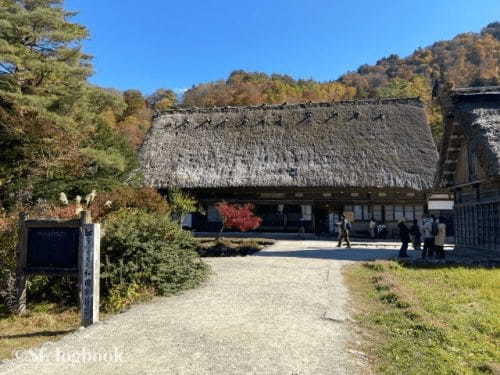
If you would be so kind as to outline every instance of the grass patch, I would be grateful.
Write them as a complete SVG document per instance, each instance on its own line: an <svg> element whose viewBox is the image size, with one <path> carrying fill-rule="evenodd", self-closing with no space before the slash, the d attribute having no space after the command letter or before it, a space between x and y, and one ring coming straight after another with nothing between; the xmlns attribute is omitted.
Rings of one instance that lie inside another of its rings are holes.
<svg viewBox="0 0 500 375"><path fill-rule="evenodd" d="M253 254L274 243L273 241L266 239L251 238L247 239L219 238L221 239L209 238L198 238L199 245L197 251L201 257L221 257L244 256Z"/></svg>
<svg viewBox="0 0 500 375"><path fill-rule="evenodd" d="M363 341L363 350L368 353L374 368L379 374L496 374L500 364L500 268L471 268L456 266L407 267L394 261L378 261L350 266L345 269L345 277L353 296L353 309Z"/></svg>
<svg viewBox="0 0 500 375"><path fill-rule="evenodd" d="M34 346L41 344L47 341L54 341L75 330L79 327L80 317L79 312L77 308L64 308L54 304L44 303L28 306L29 312L24 316L20 316L10 315L4 305L0 304L0 360L11 359L15 350L27 349Z"/></svg>

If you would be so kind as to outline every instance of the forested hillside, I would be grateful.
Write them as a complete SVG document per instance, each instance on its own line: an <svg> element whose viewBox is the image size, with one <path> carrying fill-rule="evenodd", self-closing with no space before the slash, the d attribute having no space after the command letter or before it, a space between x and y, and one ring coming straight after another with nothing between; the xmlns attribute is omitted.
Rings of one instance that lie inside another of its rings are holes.
<svg viewBox="0 0 500 375"><path fill-rule="evenodd" d="M421 89L430 90L432 81L436 79L449 82L455 86L479 86L500 84L500 21L488 25L479 33L466 33L458 35L453 40L436 42L432 46L418 49L405 59L395 55L380 59L375 65L362 65L354 72L343 74L339 79L321 83L311 80L295 80L289 76L277 74L252 73L239 70L231 73L229 79L196 85L185 93L184 104L197 106L244 105L270 103L330 100L336 100L394 95L419 94ZM424 82L417 82L420 77L425 78L425 87L421 87Z"/></svg>
<svg viewBox="0 0 500 375"><path fill-rule="evenodd" d="M429 83L434 79L446 81L457 87L495 85L500 82L500 73L499 69L500 57L500 22L488 24L480 33L465 33L457 36L451 40L436 42L432 46L418 49L405 59L395 55L380 59L374 66L363 65L355 72L350 72L340 77L339 81L351 87L356 88L356 97L368 97L378 95L379 89L384 87L392 80L396 78L410 80L417 75L425 77Z"/></svg>
<svg viewBox="0 0 500 375"><path fill-rule="evenodd" d="M420 96L426 107L430 125L436 138L441 134L441 119L438 104L430 102L433 82L438 80L453 87L495 85L500 83L500 22L495 22L487 26L479 33L463 33L450 40L438 42L426 48L419 48L405 59L395 55L380 59L375 65L361 65L356 72L345 73L338 80L326 82L318 82L311 80L295 80L287 75L256 73L235 71L225 80L196 85L185 93L184 104L198 106L246 105L268 103L340 100L358 98L407 96Z"/></svg>

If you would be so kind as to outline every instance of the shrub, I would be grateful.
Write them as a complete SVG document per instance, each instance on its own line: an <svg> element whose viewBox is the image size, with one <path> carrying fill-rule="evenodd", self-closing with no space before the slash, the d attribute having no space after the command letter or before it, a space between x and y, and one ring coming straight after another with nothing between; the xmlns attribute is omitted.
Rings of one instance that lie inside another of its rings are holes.
<svg viewBox="0 0 500 375"><path fill-rule="evenodd" d="M167 193L168 200L171 207L171 213L173 219L180 222L183 216L189 213L197 211L197 201L192 197L188 194L179 189L172 189Z"/></svg>
<svg viewBox="0 0 500 375"><path fill-rule="evenodd" d="M79 301L78 288L78 277L75 275L53 276L40 275L30 276L27 282L27 298L30 303L51 302L66 306L78 306Z"/></svg>
<svg viewBox="0 0 500 375"><path fill-rule="evenodd" d="M103 239L101 248L102 270L102 286L104 298L110 298L115 288L136 284L143 288L151 288L157 295L166 295L196 286L205 279L208 273L208 266L202 262L195 250L197 243L189 232L184 231L167 217L152 214L136 209L122 209L107 216L104 227L106 235Z"/></svg>
<svg viewBox="0 0 500 375"><path fill-rule="evenodd" d="M122 186L112 190L111 192L98 193L95 200L91 204L90 209L94 220L102 220L106 215L124 208L137 208L152 214L165 215L170 212L170 207L165 198L154 189L149 187L135 188L126 186Z"/></svg>
<svg viewBox="0 0 500 375"><path fill-rule="evenodd" d="M74 219L78 217L77 210L77 203L69 203L71 204L60 206L62 205L52 202L42 201L28 211L29 216L33 218L47 218L70 219Z"/></svg>
<svg viewBox="0 0 500 375"><path fill-rule="evenodd" d="M17 243L17 218L14 216L0 216L0 260L1 264L0 271L7 269L11 270L15 270L15 255Z"/></svg>
<svg viewBox="0 0 500 375"><path fill-rule="evenodd" d="M0 216L0 303L4 302L7 306L12 307L14 295L14 286L13 282L15 274L17 237L18 237L16 224L17 222L15 216L8 216L4 214Z"/></svg>
<svg viewBox="0 0 500 375"><path fill-rule="evenodd" d="M108 291L108 295L103 304L103 310L107 312L114 313L121 312L132 304L137 302L150 300L154 295L154 291L147 288L141 288L136 282L131 284L124 284L116 286Z"/></svg>

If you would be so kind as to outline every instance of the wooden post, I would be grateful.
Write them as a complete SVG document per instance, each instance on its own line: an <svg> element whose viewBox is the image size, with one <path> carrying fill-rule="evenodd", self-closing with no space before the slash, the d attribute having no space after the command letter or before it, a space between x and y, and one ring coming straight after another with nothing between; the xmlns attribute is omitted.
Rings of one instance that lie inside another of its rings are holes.
<svg viewBox="0 0 500 375"><path fill-rule="evenodd" d="M82 227L85 224L90 224L92 223L91 212L90 210L85 210L80 213L80 219Z"/></svg>
<svg viewBox="0 0 500 375"><path fill-rule="evenodd" d="M80 241L78 255L78 285L79 291L80 309L83 305L82 304L83 299L82 298L82 285L83 281L82 276L83 262L82 253L83 255L84 235L84 231L83 229L85 224L91 224L92 221L91 216L91 211L85 210L80 212Z"/></svg>
<svg viewBox="0 0 500 375"><path fill-rule="evenodd" d="M85 327L89 326L95 323L99 320L99 294L100 272L100 224L90 224L91 219L89 210L81 212L81 238L79 262L80 305L81 315L81 325Z"/></svg>
<svg viewBox="0 0 500 375"><path fill-rule="evenodd" d="M19 214L18 229L18 243L16 253L16 282L15 286L16 290L16 312L18 315L22 315L26 313L26 276L25 272L27 253L27 239L26 220L28 219L28 215L24 212Z"/></svg>

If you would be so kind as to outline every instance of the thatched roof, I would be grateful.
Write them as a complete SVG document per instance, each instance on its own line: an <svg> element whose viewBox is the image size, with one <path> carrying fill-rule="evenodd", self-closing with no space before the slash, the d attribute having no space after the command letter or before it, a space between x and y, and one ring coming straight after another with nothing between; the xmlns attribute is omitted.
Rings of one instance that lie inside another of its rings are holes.
<svg viewBox="0 0 500 375"><path fill-rule="evenodd" d="M451 186L456 183L455 176L459 160L458 160L461 148L464 144L468 145L470 151L476 155L488 177L500 177L500 86L495 87L464 88L453 90L450 102L445 110L445 130L436 180L437 186Z"/></svg>
<svg viewBox="0 0 500 375"><path fill-rule="evenodd" d="M177 187L186 188L253 187L364 187L427 189L432 186L437 160L437 152L428 127L422 105L417 98L351 101L346 102L270 105L250 107L231 107L207 109L182 109L167 111L156 117L140 151L140 159L146 183L157 188Z"/></svg>

